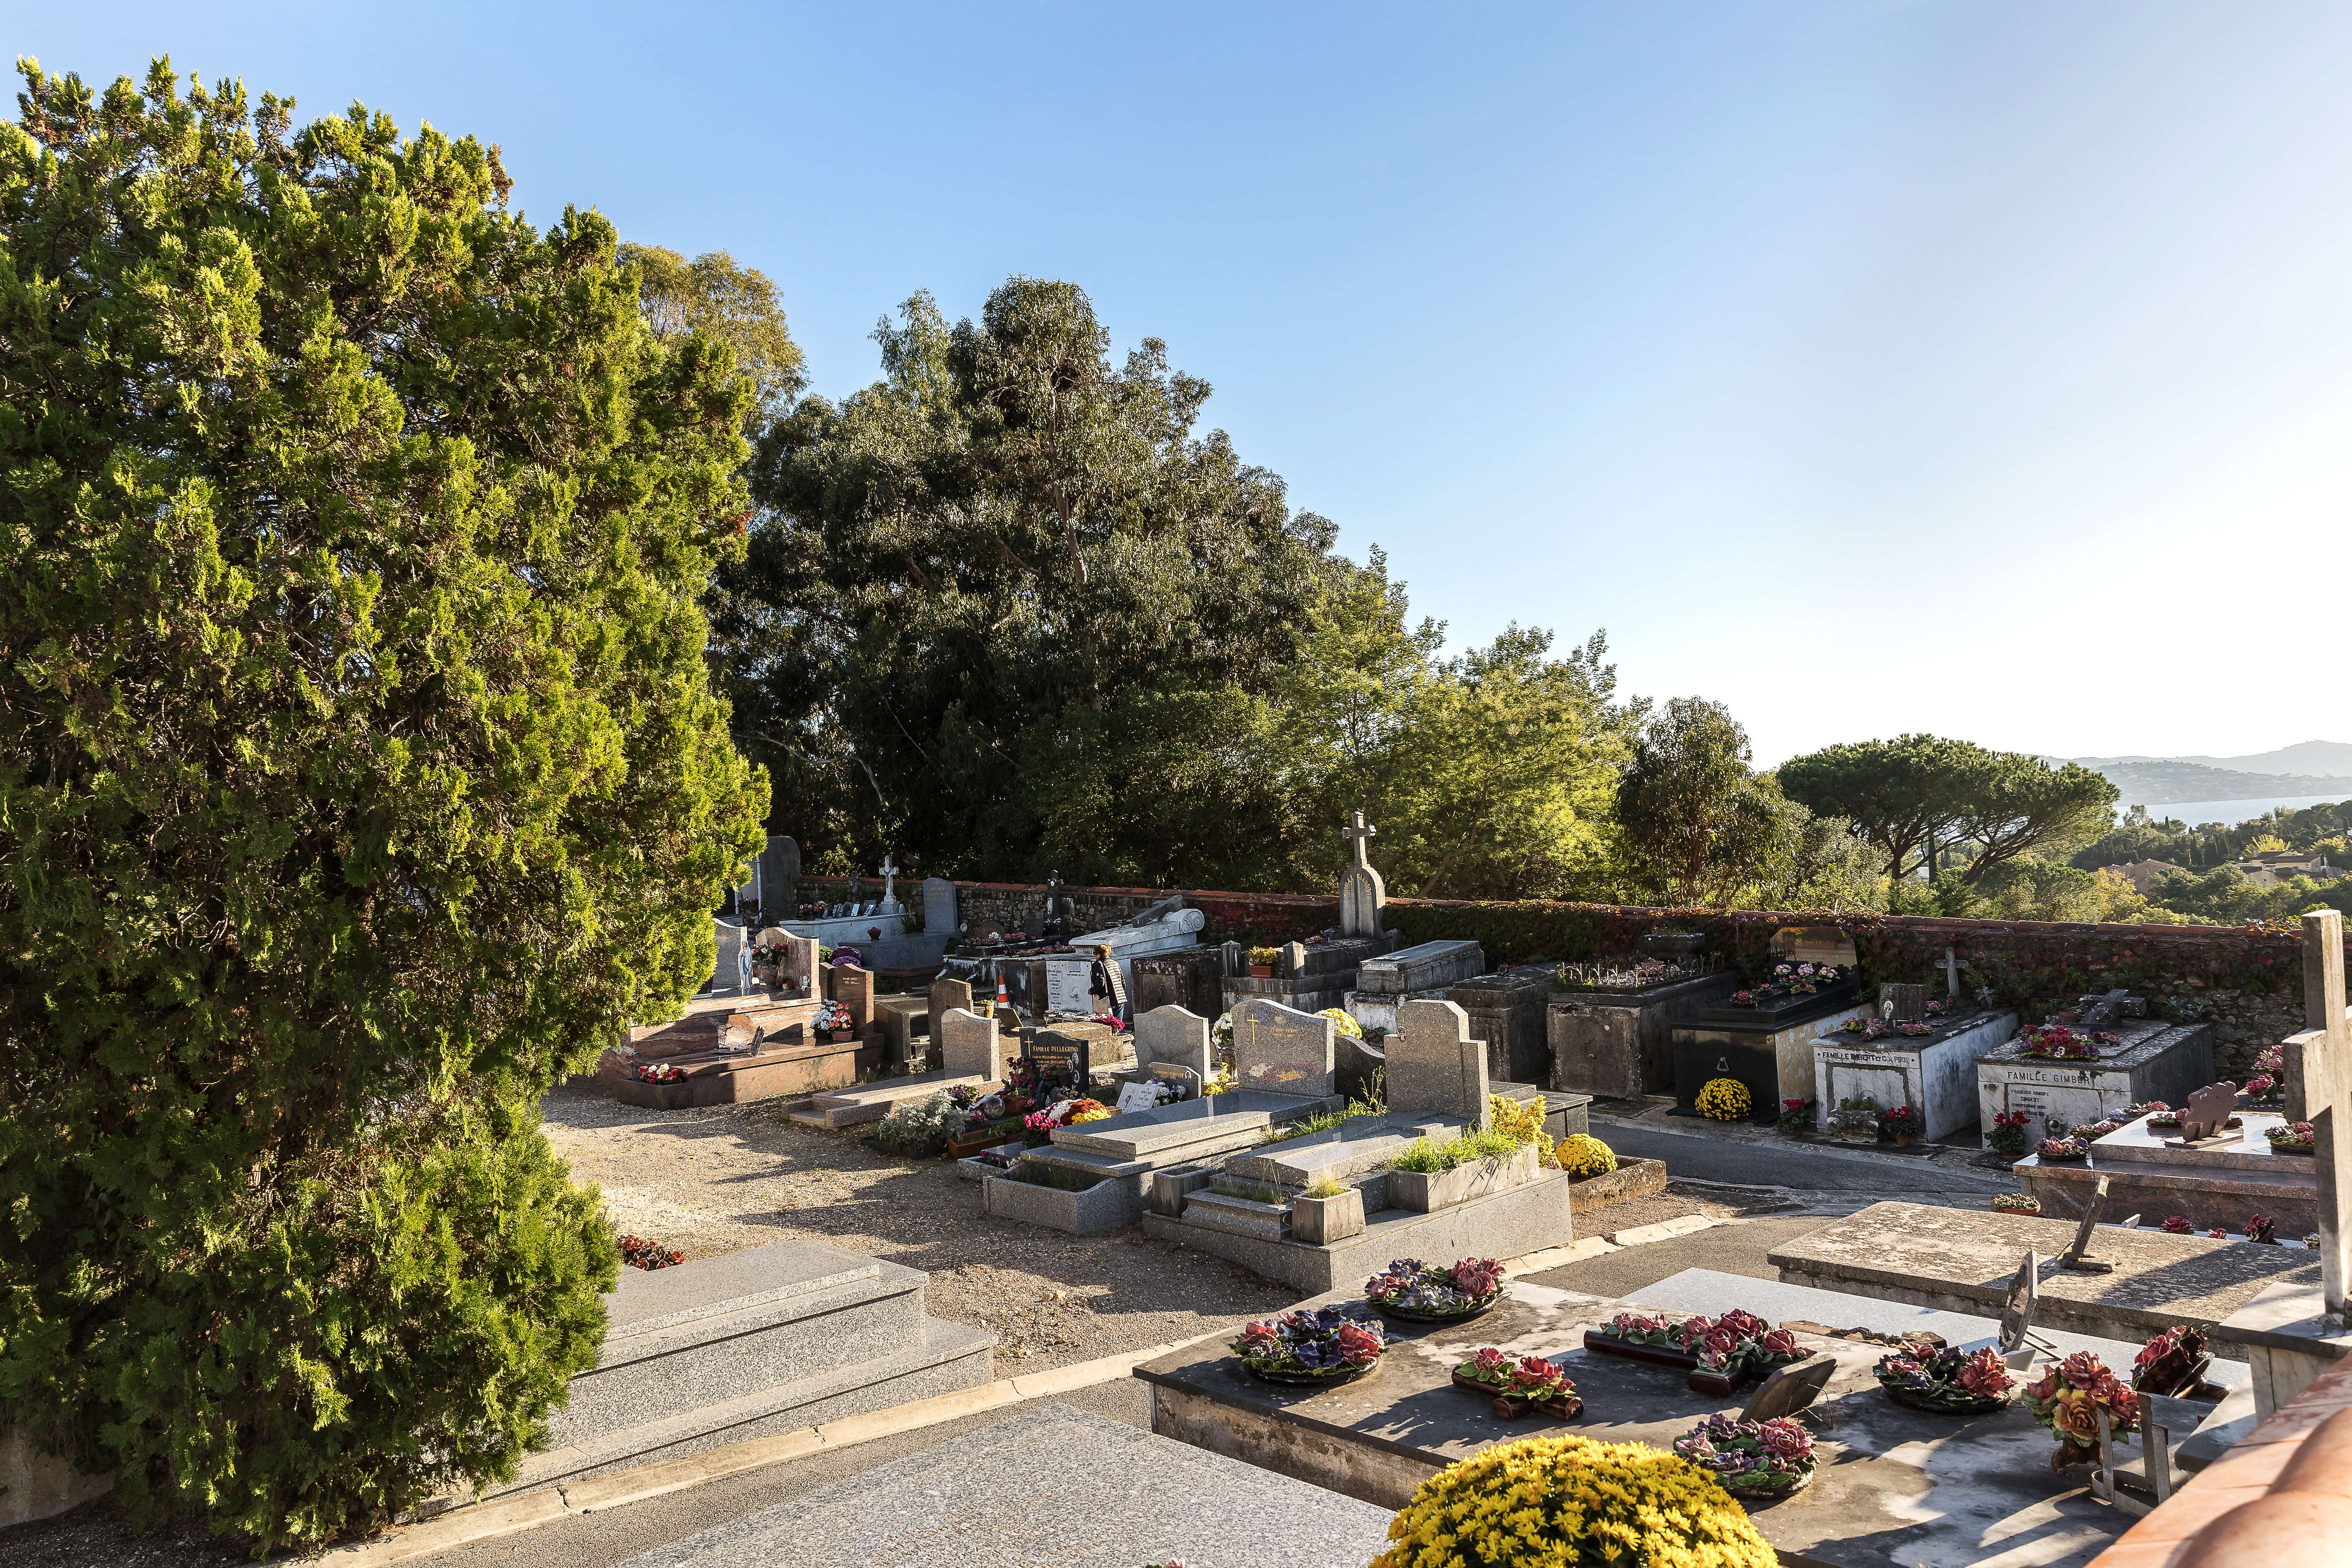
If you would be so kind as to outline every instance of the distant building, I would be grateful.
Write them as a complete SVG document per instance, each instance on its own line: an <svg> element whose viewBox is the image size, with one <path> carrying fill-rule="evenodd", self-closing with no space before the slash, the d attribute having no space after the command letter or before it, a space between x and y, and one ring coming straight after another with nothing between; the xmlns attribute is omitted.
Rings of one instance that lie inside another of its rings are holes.
<svg viewBox="0 0 2352 1568"><path fill-rule="evenodd" d="M2107 868L2130 882L2137 893L2147 895L2155 879L2165 873L2186 869L2173 863L2158 859L2147 859L2132 863L2115 865Z"/></svg>
<svg viewBox="0 0 2352 1568"><path fill-rule="evenodd" d="M2257 886L2279 886L2299 875L2317 880L2331 879L2344 873L2330 866L2325 853L2282 850L2263 852L2229 863Z"/></svg>

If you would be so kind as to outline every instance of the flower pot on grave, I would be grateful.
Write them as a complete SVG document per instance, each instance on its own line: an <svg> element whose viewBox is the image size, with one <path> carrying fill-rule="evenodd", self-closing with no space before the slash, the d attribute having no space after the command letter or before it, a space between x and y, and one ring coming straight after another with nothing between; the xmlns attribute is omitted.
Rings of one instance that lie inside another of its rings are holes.
<svg viewBox="0 0 2352 1568"><path fill-rule="evenodd" d="M1446 1171L1429 1173L1391 1170L1387 1180L1391 1205L1414 1212L1429 1213L1523 1184L1536 1175L1538 1151L1528 1145L1509 1156L1472 1161Z"/></svg>
<svg viewBox="0 0 2352 1568"><path fill-rule="evenodd" d="M1250 976L1254 978L1270 978L1274 976L1275 965L1268 964L1251 963L1248 967Z"/></svg>
<svg viewBox="0 0 2352 1568"><path fill-rule="evenodd" d="M834 1044L844 1044L851 1042L855 1037L855 1030L844 1028L827 1031L827 1038Z"/></svg>
<svg viewBox="0 0 2352 1568"><path fill-rule="evenodd" d="M1897 1131L1893 1134L1893 1142L1896 1147L1910 1147L1914 1142L1914 1134L1907 1131Z"/></svg>
<svg viewBox="0 0 2352 1568"><path fill-rule="evenodd" d="M1330 1197L1296 1197L1291 1202L1291 1236L1295 1242L1326 1247L1363 1233L1366 1225L1361 1191L1352 1187Z"/></svg>

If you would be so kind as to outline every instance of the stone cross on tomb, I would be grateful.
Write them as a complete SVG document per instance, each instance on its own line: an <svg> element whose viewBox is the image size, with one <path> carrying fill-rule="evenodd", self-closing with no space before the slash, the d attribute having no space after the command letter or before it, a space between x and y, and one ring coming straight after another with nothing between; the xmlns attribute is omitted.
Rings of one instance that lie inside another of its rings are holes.
<svg viewBox="0 0 2352 1568"><path fill-rule="evenodd" d="M2315 1134L2315 1159L2322 1288L2327 1315L2339 1323L2352 1324L2352 1310L2347 1310L2347 1249L2352 1244L2352 1028L2347 1026L2342 914L2332 910L2303 915L2305 1029L2284 1042L2287 1081L2287 1120L2312 1122Z"/></svg>
<svg viewBox="0 0 2352 1568"><path fill-rule="evenodd" d="M2085 998L2089 1004L2081 1013L2078 1027L2085 1031L2110 1031L2125 1016L2125 1004L2130 994L2125 990L2117 987L2095 998Z"/></svg>
<svg viewBox="0 0 2352 1568"><path fill-rule="evenodd" d="M1960 994L1958 973L1958 965L1954 948L1948 946L1942 962L1948 983L1948 997L1956 998Z"/></svg>
<svg viewBox="0 0 2352 1568"><path fill-rule="evenodd" d="M1360 810L1352 814L1349 825L1342 829L1342 837L1351 841L1352 859L1342 877L1340 887L1340 921L1343 936L1353 938L1379 938L1386 894L1383 881L1368 859L1368 839L1377 833Z"/></svg>

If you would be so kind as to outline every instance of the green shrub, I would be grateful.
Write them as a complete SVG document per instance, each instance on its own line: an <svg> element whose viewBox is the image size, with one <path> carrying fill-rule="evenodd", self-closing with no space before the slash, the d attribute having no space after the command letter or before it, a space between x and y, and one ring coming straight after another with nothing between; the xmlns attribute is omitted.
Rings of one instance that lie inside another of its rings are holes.
<svg viewBox="0 0 2352 1568"><path fill-rule="evenodd" d="M711 967L710 908L757 842L765 784L734 753L705 668L702 600L715 562L739 548L746 384L708 340L656 341L604 218L575 211L542 235L509 212L496 152L353 111L290 133L290 104L178 86L164 63L102 95L26 64L20 126L0 126L0 1405L89 1468L117 1468L134 1511L196 1508L266 1549L370 1527L437 1490L506 1478L597 1348L617 1253L594 1194L574 1188L536 1124L539 1096L637 1020L672 1016Z"/></svg>

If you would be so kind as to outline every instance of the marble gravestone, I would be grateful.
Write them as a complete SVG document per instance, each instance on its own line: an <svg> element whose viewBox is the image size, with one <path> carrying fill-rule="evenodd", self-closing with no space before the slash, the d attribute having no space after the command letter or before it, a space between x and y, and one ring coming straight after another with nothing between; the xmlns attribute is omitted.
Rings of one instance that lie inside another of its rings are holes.
<svg viewBox="0 0 2352 1568"><path fill-rule="evenodd" d="M992 1007L975 1007L973 991L970 983L962 979L942 975L933 979L928 989L928 1011L935 1046L940 1034L940 1021L948 1012L960 1009L968 1012L992 1011Z"/></svg>
<svg viewBox="0 0 2352 1568"><path fill-rule="evenodd" d="M926 934L953 934L960 927L958 889L952 880L941 878L926 878L922 884L922 904L923 930Z"/></svg>
<svg viewBox="0 0 2352 1568"><path fill-rule="evenodd" d="M941 1014L934 1014L934 1032L942 1068L950 1079L970 1077L991 1082L1002 1081L1005 1076L1005 1061L996 1020L961 1008L951 1008Z"/></svg>
<svg viewBox="0 0 2352 1568"><path fill-rule="evenodd" d="M1331 1019L1252 997L1233 1009L1231 1019L1237 1084L1244 1089L1321 1099L1333 1093L1336 1026Z"/></svg>
<svg viewBox="0 0 2352 1568"><path fill-rule="evenodd" d="M1350 842L1351 862L1343 873L1340 884L1340 929L1344 937L1376 939L1381 935L1386 897L1383 880L1368 860L1368 841L1378 831L1365 820L1362 811L1356 811L1341 835Z"/></svg>
<svg viewBox="0 0 2352 1568"><path fill-rule="evenodd" d="M1404 1002L1400 1009L1398 1032L1388 1042L1386 1052L1386 1100L1391 1113L1430 1112L1460 1119L1483 1130L1488 1124L1490 1079L1485 1044L1469 1037L1466 1013L1456 1003L1425 999Z"/></svg>
<svg viewBox="0 0 2352 1568"><path fill-rule="evenodd" d="M1148 1071L1160 1065L1181 1067L1203 1082L1213 1075L1210 1021L1177 1005L1163 1005L1139 1016L1134 1026L1136 1057L1139 1068Z"/></svg>

